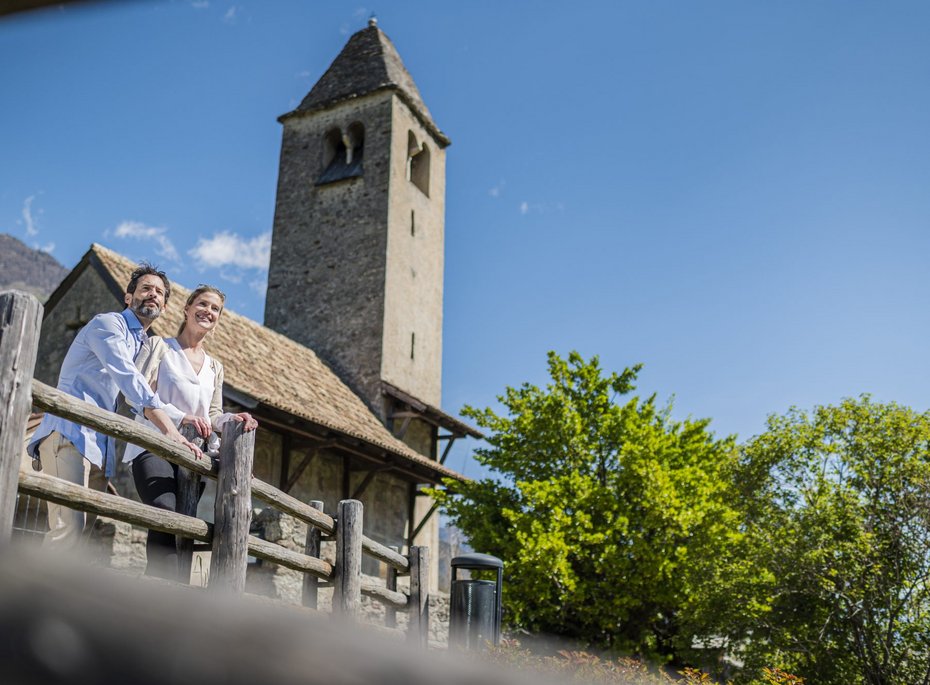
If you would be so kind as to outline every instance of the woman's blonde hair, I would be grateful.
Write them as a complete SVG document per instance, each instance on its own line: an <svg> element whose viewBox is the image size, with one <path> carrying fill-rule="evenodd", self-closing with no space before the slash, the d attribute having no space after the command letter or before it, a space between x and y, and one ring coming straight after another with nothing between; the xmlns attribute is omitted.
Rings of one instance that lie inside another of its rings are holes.
<svg viewBox="0 0 930 685"><path fill-rule="evenodd" d="M226 296L222 291L213 286L205 284L201 284L193 291L187 299L184 308L185 309L191 305L201 295L205 293L214 293L219 297L224 307ZM181 335L185 328L186 324L186 314L185 314L177 332L176 337Z"/></svg>

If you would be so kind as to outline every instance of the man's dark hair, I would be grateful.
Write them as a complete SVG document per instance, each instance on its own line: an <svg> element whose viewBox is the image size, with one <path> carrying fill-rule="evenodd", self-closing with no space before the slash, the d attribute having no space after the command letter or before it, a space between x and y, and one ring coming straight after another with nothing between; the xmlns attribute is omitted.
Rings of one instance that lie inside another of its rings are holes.
<svg viewBox="0 0 930 685"><path fill-rule="evenodd" d="M164 284L165 288L165 303L167 304L171 291L171 284L165 272L160 270L155 266L147 262L141 262L138 267L131 273L129 284L127 285L126 292L131 294L135 292L140 278L146 275L154 275L160 277Z"/></svg>

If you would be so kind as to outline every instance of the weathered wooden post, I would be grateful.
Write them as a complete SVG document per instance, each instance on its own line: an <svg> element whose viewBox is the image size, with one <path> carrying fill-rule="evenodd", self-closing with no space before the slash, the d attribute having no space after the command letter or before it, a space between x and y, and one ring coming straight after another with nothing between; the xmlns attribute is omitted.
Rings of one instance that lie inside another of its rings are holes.
<svg viewBox="0 0 930 685"><path fill-rule="evenodd" d="M200 486L201 476L179 465L177 480L177 493L176 512L187 516L196 517L201 490ZM193 555L194 539L177 536L176 545L178 554L179 582L186 584L190 583L190 578ZM183 425L180 430L183 436L205 451L206 447L206 442L191 425Z"/></svg>
<svg viewBox="0 0 930 685"><path fill-rule="evenodd" d="M429 627L429 588L430 584L429 571L429 548L425 546L411 546L409 555L410 567L410 599L408 609L408 640L419 647L426 649L428 645Z"/></svg>
<svg viewBox="0 0 930 685"><path fill-rule="evenodd" d="M220 452L209 587L213 591L225 592L237 594L243 592L246 578L248 541L251 518L251 482L255 436L255 431L244 432L244 423L230 420L224 427Z"/></svg>
<svg viewBox="0 0 930 685"><path fill-rule="evenodd" d="M34 296L18 291L0 292L0 545L10 541L15 513L18 476L26 424L32 403L31 385L37 354L38 342L42 318L42 306Z"/></svg>
<svg viewBox="0 0 930 685"><path fill-rule="evenodd" d="M318 578L313 575L308 573L304 573L303 578L302 601L303 606L315 609L318 609ZM305 555L320 559L321 553L322 534L319 528L308 523L305 544ZM324 508L324 502L317 500L313 500L309 503L312 508L322 512Z"/></svg>
<svg viewBox="0 0 930 685"><path fill-rule="evenodd" d="M336 529L336 553L334 579L333 613L349 619L357 619L361 602L361 571L363 524L363 504L356 500L343 500L339 502Z"/></svg>
<svg viewBox="0 0 930 685"><path fill-rule="evenodd" d="M389 564L387 568L386 585L387 589L393 591L397 591L397 570L394 566ZM396 609L390 605L385 605L385 617L384 619L385 627L392 628L396 628ZM390 546L391 550L399 553L399 547L395 546Z"/></svg>

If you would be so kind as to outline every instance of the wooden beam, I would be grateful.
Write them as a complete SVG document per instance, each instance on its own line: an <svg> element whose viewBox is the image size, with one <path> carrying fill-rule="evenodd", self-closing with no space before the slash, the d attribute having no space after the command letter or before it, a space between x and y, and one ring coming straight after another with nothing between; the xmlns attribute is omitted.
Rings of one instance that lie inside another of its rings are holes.
<svg viewBox="0 0 930 685"><path fill-rule="evenodd" d="M393 592L397 592L397 571L392 565L387 565L386 590ZM387 603L385 609L384 626L390 628L396 628L396 609ZM399 553L399 548L392 546L391 548L395 553Z"/></svg>
<svg viewBox="0 0 930 685"><path fill-rule="evenodd" d="M214 518L215 522L212 551L209 588L211 592L240 594L244 591L247 567L249 532L251 517L251 486L255 431L244 432L244 423L229 420L224 427L220 451L218 479Z"/></svg>
<svg viewBox="0 0 930 685"><path fill-rule="evenodd" d="M408 416L404 418L404 419L399 430L394 434L398 440L402 440L408 429L412 417Z"/></svg>
<svg viewBox="0 0 930 685"><path fill-rule="evenodd" d="M369 581L362 581L360 590L362 594L378 600L385 605L385 611L396 611L396 609L406 609L409 605L409 600L408 596L401 592L394 591Z"/></svg>
<svg viewBox="0 0 930 685"><path fill-rule="evenodd" d="M413 644L424 650L428 647L429 621L429 547L415 546L410 548L410 554L409 558L411 570L410 587L410 597L408 609L408 640Z"/></svg>
<svg viewBox="0 0 930 685"><path fill-rule="evenodd" d="M375 476L381 473L391 471L393 467L389 466L385 466L383 467L370 469L361 483L356 488L352 494L351 499L358 499L371 483Z"/></svg>
<svg viewBox="0 0 930 685"><path fill-rule="evenodd" d="M211 541L212 537L209 524L199 519L145 505L137 501L96 491L38 472L24 472L19 472L19 491L78 510L112 518L151 529L188 537L205 542Z"/></svg>
<svg viewBox="0 0 930 685"><path fill-rule="evenodd" d="M319 584L317 578L310 575L305 574L303 578L302 591L302 605L316 610L318 607L318 590ZM322 537L320 529L308 524L305 542L305 554L310 557L316 558L320 558ZM319 511L323 511L324 507L324 503L319 500L311 500L310 506Z"/></svg>
<svg viewBox="0 0 930 685"><path fill-rule="evenodd" d="M415 528L411 538L413 541L421 531L425 525L439 507L438 503L435 501L431 507L420 522Z"/></svg>
<svg viewBox="0 0 930 685"><path fill-rule="evenodd" d="M290 433L281 434L281 467L278 487L284 492L288 492L290 488L287 486L290 467L290 455L292 447L292 437Z"/></svg>
<svg viewBox="0 0 930 685"><path fill-rule="evenodd" d="M410 489L408 499L408 514L407 518L408 522L408 535L406 543L409 550L413 545L413 536L414 522L416 510L416 506L417 486L414 484L410 484Z"/></svg>
<svg viewBox="0 0 930 685"><path fill-rule="evenodd" d="M317 454L320 449L316 447L307 452L307 453L295 471L288 480L286 484L282 488L283 492L288 493L302 475Z"/></svg>
<svg viewBox="0 0 930 685"><path fill-rule="evenodd" d="M125 441L139 445L171 462L212 478L217 478L216 469L210 459L195 459L190 451L157 432L141 426L134 420L111 413L69 395L34 379L32 389L33 403L41 409ZM332 535L335 530L334 519L261 480L251 478L251 492L255 497L289 514L318 527L327 535ZM409 567L406 557L396 554L379 543L364 537L362 546L368 554L405 572Z"/></svg>
<svg viewBox="0 0 930 685"><path fill-rule="evenodd" d="M43 311L38 299L31 295L16 291L0 292L0 547L10 542L16 506L17 481L27 421L30 413L32 379L36 361Z"/></svg>
<svg viewBox="0 0 930 685"><path fill-rule="evenodd" d="M336 539L335 585L333 599L333 611L344 618L352 620L357 619L361 606L361 572L363 509L362 503L356 500L341 500L338 507Z"/></svg>
<svg viewBox="0 0 930 685"><path fill-rule="evenodd" d="M456 438L453 434L449 436L442 436L444 437L448 437L448 441L440 458L439 463L444 464L447 457Z"/></svg>
<svg viewBox="0 0 930 685"><path fill-rule="evenodd" d="M400 418L422 418L422 413L413 411L406 410L406 411L393 412L390 416L391 419Z"/></svg>
<svg viewBox="0 0 930 685"><path fill-rule="evenodd" d="M460 474L444 469L442 473L424 464L412 463L395 453L371 443L365 443L371 449L378 449L376 454L354 449L339 439L331 448L376 464L392 463L396 472L418 483L427 482L439 485L443 477L449 477L462 481L468 480ZM273 426L284 431L288 431L311 440L321 440L328 439L263 414L259 421L265 426ZM439 462L430 462L440 468ZM422 469L421 473L412 469Z"/></svg>

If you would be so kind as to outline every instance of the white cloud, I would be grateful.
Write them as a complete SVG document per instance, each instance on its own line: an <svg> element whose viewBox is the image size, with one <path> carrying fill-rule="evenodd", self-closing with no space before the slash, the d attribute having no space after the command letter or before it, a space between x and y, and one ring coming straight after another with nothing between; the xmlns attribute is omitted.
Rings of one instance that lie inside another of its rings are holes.
<svg viewBox="0 0 930 685"><path fill-rule="evenodd" d="M353 15L356 18L361 18L370 13L366 7L359 7L354 10Z"/></svg>
<svg viewBox="0 0 930 685"><path fill-rule="evenodd" d="M191 3L192 7L196 9L204 9L209 8L210 4L209 0L193 0Z"/></svg>
<svg viewBox="0 0 930 685"><path fill-rule="evenodd" d="M242 273L235 273L223 270L220 270L220 277L224 279L233 283L238 284L242 282Z"/></svg>
<svg viewBox="0 0 930 685"><path fill-rule="evenodd" d="M34 244L33 246L34 248L46 253L51 254L55 248L55 242L49 242L44 245Z"/></svg>
<svg viewBox="0 0 930 685"><path fill-rule="evenodd" d="M539 214L547 214L553 212L562 212L565 210L565 206L563 202L559 201L552 203L530 203L524 200L519 206L519 211L521 215L526 215L530 213Z"/></svg>
<svg viewBox="0 0 930 685"><path fill-rule="evenodd" d="M228 9L224 15L223 20L226 23L234 23L237 17L238 10L239 8L234 5Z"/></svg>
<svg viewBox="0 0 930 685"><path fill-rule="evenodd" d="M491 188L490 188L488 192L491 197L495 198L500 197L503 191L505 185L505 181L501 180L498 184Z"/></svg>
<svg viewBox="0 0 930 685"><path fill-rule="evenodd" d="M25 199L22 210L22 217L25 225L26 235L31 237L35 236L39 233L38 222L32 211L32 204L36 196L32 195ZM39 214L41 214L41 210L39 210Z"/></svg>
<svg viewBox="0 0 930 685"><path fill-rule="evenodd" d="M158 246L157 254L173 261L179 261L179 255L175 247L166 234L167 228L150 226L138 221L124 221L117 226L113 233L117 238L128 238L155 242Z"/></svg>
<svg viewBox="0 0 930 685"><path fill-rule="evenodd" d="M263 297L266 295L267 287L267 279L255 279L249 282L250 288L260 296Z"/></svg>
<svg viewBox="0 0 930 685"><path fill-rule="evenodd" d="M270 258L271 236L270 231L251 238L243 238L234 233L224 231L215 234L210 238L200 238L196 246L187 252L203 265L213 267L233 266L243 268L264 270L268 268Z"/></svg>

